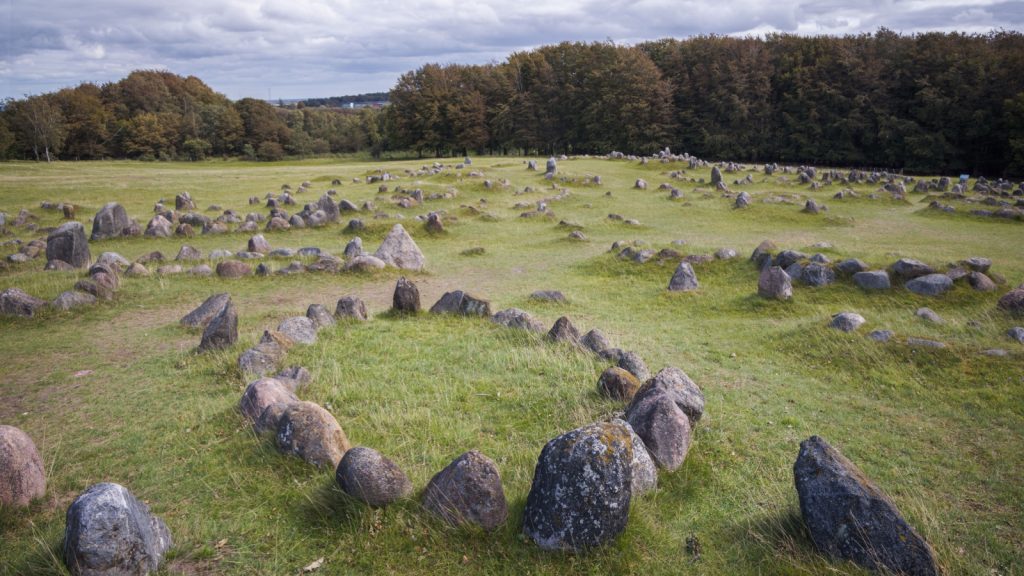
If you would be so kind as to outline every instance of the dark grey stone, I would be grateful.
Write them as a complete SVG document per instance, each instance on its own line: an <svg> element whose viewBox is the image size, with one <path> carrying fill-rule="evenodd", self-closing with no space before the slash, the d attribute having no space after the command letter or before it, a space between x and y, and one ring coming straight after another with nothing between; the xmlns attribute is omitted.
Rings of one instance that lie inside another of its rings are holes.
<svg viewBox="0 0 1024 576"><path fill-rule="evenodd" d="M34 315L35 311L47 305L46 301L32 296L17 288L9 288L0 293L0 312L6 315L10 315L30 317Z"/></svg>
<svg viewBox="0 0 1024 576"><path fill-rule="evenodd" d="M580 335L576 328L566 316L561 316L554 324L547 335L547 339L557 342L565 342L576 346L580 345Z"/></svg>
<svg viewBox="0 0 1024 576"><path fill-rule="evenodd" d="M699 283L695 273L691 264L685 261L679 263L668 285L668 291L692 291L699 289Z"/></svg>
<svg viewBox="0 0 1024 576"><path fill-rule="evenodd" d="M347 494L373 507L383 507L411 495L413 491L413 485L409 478L395 463L372 448L364 447L356 447L347 451L341 460L336 471L336 481Z"/></svg>
<svg viewBox="0 0 1024 576"><path fill-rule="evenodd" d="M851 312L842 312L832 316L829 327L845 332L851 332L857 329L865 323L865 319L859 314Z"/></svg>
<svg viewBox="0 0 1024 576"><path fill-rule="evenodd" d="M603 332L595 328L584 334L580 341L582 345L595 353L600 353L601 351L611 347L611 344Z"/></svg>
<svg viewBox="0 0 1024 576"><path fill-rule="evenodd" d="M866 290L886 290L891 288L891 285L888 273L882 269L878 271L863 271L854 273L853 278L854 283L859 287Z"/></svg>
<svg viewBox="0 0 1024 576"><path fill-rule="evenodd" d="M227 293L218 293L207 298L201 305L190 312L180 320L180 324L189 327L206 327L210 322L224 307L230 300L230 295Z"/></svg>
<svg viewBox="0 0 1024 576"><path fill-rule="evenodd" d="M908 280L922 276L934 274L935 270L930 266L920 261L914 259L904 258L899 260L892 265L892 270L895 275L905 280Z"/></svg>
<svg viewBox="0 0 1024 576"><path fill-rule="evenodd" d="M353 319L365 322L368 318L367 309L364 302L357 297L349 296L345 296L338 300L335 312L335 317L342 319Z"/></svg>
<svg viewBox="0 0 1024 576"><path fill-rule="evenodd" d="M116 238L122 236L131 227L132 223L123 207L114 201L103 206L94 217L93 222L90 240L95 241L111 238Z"/></svg>
<svg viewBox="0 0 1024 576"><path fill-rule="evenodd" d="M835 280L835 274L828 266L818 263L813 262L802 268L800 276L800 281L805 284L815 287L826 286L832 284Z"/></svg>
<svg viewBox="0 0 1024 576"><path fill-rule="evenodd" d="M460 290L456 290L451 292L447 292L430 308L430 312L440 314L446 313L451 314L458 314L468 316L476 316L491 317L490 304L488 301L476 298L465 292Z"/></svg>
<svg viewBox="0 0 1024 576"><path fill-rule="evenodd" d="M508 510L499 471L496 464L490 459L478 451L472 450L461 455L433 477L424 491L423 504L426 509L440 517L449 524L456 526L468 524L478 526L488 531L496 529L506 522Z"/></svg>
<svg viewBox="0 0 1024 576"><path fill-rule="evenodd" d="M234 306L229 300L218 313L210 321L204 330L199 348L200 352L228 348L238 340L238 317Z"/></svg>
<svg viewBox="0 0 1024 576"><path fill-rule="evenodd" d="M646 382L651 377L649 369L643 359L636 353L631 351L627 351L621 353L617 362L618 366L628 371L635 376L642 382Z"/></svg>
<svg viewBox="0 0 1024 576"><path fill-rule="evenodd" d="M414 314L419 312L421 308L419 291L415 284L404 277L402 277L397 281L393 296L393 309L398 312L403 313L410 313Z"/></svg>
<svg viewBox="0 0 1024 576"><path fill-rule="evenodd" d="M530 294L530 298L534 300L554 302L565 303L567 300L562 292L554 290L539 290Z"/></svg>
<svg viewBox="0 0 1024 576"><path fill-rule="evenodd" d="M312 304L307 308L306 317L308 318L313 322L314 328L318 329L329 326L334 325L335 321L333 317L327 308L320 304Z"/></svg>
<svg viewBox="0 0 1024 576"><path fill-rule="evenodd" d="M813 436L800 444L800 452L794 466L794 477L803 519L817 548L831 558L850 560L867 568L912 576L931 576L939 574L934 554L927 542L905 521L892 501L857 467L819 436Z"/></svg>
<svg viewBox="0 0 1024 576"><path fill-rule="evenodd" d="M76 268L83 268L88 266L91 258L84 227L81 223L72 221L62 224L49 234L46 241L46 260L61 260Z"/></svg>
<svg viewBox="0 0 1024 576"><path fill-rule="evenodd" d="M878 342L888 342L895 335L893 331L887 330L876 330L868 333L868 338Z"/></svg>
<svg viewBox="0 0 1024 576"><path fill-rule="evenodd" d="M905 285L906 289L919 295L936 296L943 294L952 287L954 281L944 274L926 274L928 275L919 276L909 281Z"/></svg>
<svg viewBox="0 0 1024 576"><path fill-rule="evenodd" d="M491 320L496 323L511 328L516 328L530 331L540 333L544 332L544 326L527 312L523 310L515 308L511 308L495 313Z"/></svg>

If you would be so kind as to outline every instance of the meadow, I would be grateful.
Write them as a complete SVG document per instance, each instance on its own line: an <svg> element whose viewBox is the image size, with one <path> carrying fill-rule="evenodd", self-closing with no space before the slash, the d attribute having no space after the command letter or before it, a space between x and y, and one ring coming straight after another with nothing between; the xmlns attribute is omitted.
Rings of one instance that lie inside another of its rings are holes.
<svg viewBox="0 0 1024 576"><path fill-rule="evenodd" d="M869 199L878 185L852 185L859 198L833 200L841 184L814 189L751 169L725 176L727 183L753 173L753 183L730 188L753 195L751 207L739 210L708 185L669 178L674 169L707 181L710 168L594 158L562 160L554 183L527 169L525 158L482 157L467 168L430 176L406 175L435 160L157 163L119 162L0 163L0 209L12 217L27 207L45 228L60 223L61 214L39 208L42 201L73 202L85 224L105 202L118 201L145 227L155 202L188 190L202 212L212 203L247 214L247 198L312 182L291 212L331 189L358 205L371 200L391 219L364 214L363 246L372 252L395 221L403 222L427 258L426 270L255 277L231 280L183 275L125 278L114 301L64 312L45 311L32 318L0 317L0 422L22 428L33 438L47 467L47 496L25 510L0 509L0 574L66 574L60 555L67 506L88 485L108 480L126 485L168 524L175 540L162 574L293 574L322 557L318 574L864 574L854 564L830 562L817 553L800 518L792 471L801 439L820 434L871 476L933 547L947 574L1024 574L1024 346L1007 338L1007 329L1024 323L995 309L998 297L1024 280L1024 223L928 210L925 194ZM683 467L660 475L658 490L633 501L627 531L611 545L580 555L543 552L522 534L522 513L537 457L546 441L563 432L623 411L624 405L596 393L597 377L608 364L591 354L474 318L388 315L394 284L402 274L418 284L425 309L448 290L461 289L491 302L492 310L522 307L548 326L565 314L583 331L597 326L621 349L637 351L652 370L679 366L702 387L707 405ZM332 474L278 453L271 440L255 435L236 408L246 384L234 360L268 328L318 302L330 308L345 294L364 298L374 319L323 329L316 344L291 350L286 363L306 366L314 378L301 397L322 404L335 415L353 444L374 447L401 466L417 488L413 498L385 509L370 509L344 495ZM901 288L869 294L846 279L818 289L796 284L790 302L757 297L758 272L747 256L765 238L783 248L863 260L878 269L906 256L939 267L973 256L987 257L1006 284L987 294L960 282L943 297L918 296ZM434 474L470 448L497 461L511 509L507 525L493 533L449 527L427 513L416 498ZM227 291L239 310L240 342L226 351L197 355L200 332L180 327L178 320L213 293ZM678 260L640 263L620 259L608 248L619 239L696 255L733 247L740 256L696 265L700 290L672 294L665 289ZM183 238L130 238L89 243L93 257L112 250L132 260L157 249L172 259L183 243L202 250L244 250L248 233ZM79 272L44 272L44 257L0 270L0 289L15 287L50 300L74 284ZM339 256L348 239L341 225L263 233L273 248L315 246ZM401 209L390 201L396 185L430 194L455 189L458 196ZM522 218L516 204L554 196L553 183L570 194L548 204L555 217ZM858 311L868 323L849 335L827 327L831 314ZM428 234L415 215L447 210L446 233ZM362 180L382 170L401 177L384 193ZM531 292L562 290L568 303L537 302ZM885 344L864 337L872 329L893 329L897 337ZM944 341L941 350L905 344L907 336ZM807 197L829 207L818 216L800 212ZM946 320L929 324L913 313L924 305ZM40 236L15 227L2 240ZM670 200L663 181L683 190L683 199ZM609 213L640 221L638 226L607 218ZM646 191L632 187L638 177L651 184ZM586 241L566 238L577 227ZM583 182L600 174L600 186Z"/></svg>

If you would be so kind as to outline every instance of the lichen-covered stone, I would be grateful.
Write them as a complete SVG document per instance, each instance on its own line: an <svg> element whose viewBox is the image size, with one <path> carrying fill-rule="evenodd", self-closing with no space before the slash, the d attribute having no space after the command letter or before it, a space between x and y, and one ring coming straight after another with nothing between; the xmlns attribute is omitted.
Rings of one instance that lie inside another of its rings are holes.
<svg viewBox="0 0 1024 576"><path fill-rule="evenodd" d="M413 486L409 478L395 463L372 448L364 447L355 447L345 453L336 470L336 480L343 491L355 498L373 507L383 507L412 494Z"/></svg>

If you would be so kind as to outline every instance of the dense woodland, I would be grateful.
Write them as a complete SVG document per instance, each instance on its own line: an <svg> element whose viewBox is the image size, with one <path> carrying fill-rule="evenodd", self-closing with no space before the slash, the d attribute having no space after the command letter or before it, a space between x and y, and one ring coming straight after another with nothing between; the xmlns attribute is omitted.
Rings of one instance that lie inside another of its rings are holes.
<svg viewBox="0 0 1024 576"><path fill-rule="evenodd" d="M8 102L0 118L0 155L10 158L86 159L112 157L157 159L237 156L264 159L342 152L404 150L426 155L477 153L651 153L666 146L705 158L905 169L912 172L1024 176L1024 34L1003 31L982 35L931 33L908 36L882 29L874 34L839 37L804 37L781 34L745 38L701 36L684 40L666 39L626 47L608 43L565 43L512 54L504 63L479 66L429 64L403 75L388 95L390 105L383 111L301 107L284 109L253 98L231 102L196 78L151 71L135 72L119 82L98 87L92 84Z"/></svg>

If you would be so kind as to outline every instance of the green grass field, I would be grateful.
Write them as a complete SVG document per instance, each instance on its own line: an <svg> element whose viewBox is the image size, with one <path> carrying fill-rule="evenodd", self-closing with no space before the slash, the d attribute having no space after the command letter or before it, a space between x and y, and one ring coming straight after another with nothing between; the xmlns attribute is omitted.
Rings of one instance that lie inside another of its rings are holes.
<svg viewBox="0 0 1024 576"><path fill-rule="evenodd" d="M856 186L860 199L832 200L840 185L815 190L754 174L755 183L739 187L755 196L750 208L739 211L710 187L670 180L667 173L685 166L583 158L558 163L570 196L550 204L556 218L521 218L513 205L553 196L557 191L519 158L479 158L471 166L496 183L507 177L512 186L485 189L482 178L404 175L433 160L378 163L322 160L290 163L0 163L0 212L29 208L45 227L60 223L59 213L40 209L41 201L74 202L85 225L105 202L118 201L145 226L155 202L189 190L202 212L212 203L247 214L247 199L307 180L314 186L297 201L313 202L338 178L338 197L398 215L427 257L427 270L407 275L419 286L425 309L447 290L462 289L490 300L495 311L514 306L528 310L547 325L566 314L582 331L599 326L619 348L638 351L653 371L672 364L687 372L706 393L706 411L682 469L660 474L658 491L633 500L628 529L614 544L581 556L543 552L521 533L521 517L537 457L547 439L625 408L595 393L603 362L596 357L477 319L387 316L398 271L218 279L185 275L124 279L115 301L64 313L46 311L33 318L0 317L0 423L18 426L33 437L48 470L47 496L24 510L0 509L0 574L65 574L60 554L66 509L77 494L96 481L123 483L167 522L176 542L162 570L169 574L294 574L323 556L318 574L862 574L855 565L829 562L817 554L800 518L791 470L801 439L821 434L870 475L933 546L947 574L1010 576L1024 571L1024 347L1006 337L1008 328L1024 323L995 310L998 297L1024 280L1024 223L926 211L920 193L903 202L866 199L876 186ZM353 444L374 447L403 467L416 486L416 498L376 511L347 498L329 473L278 453L269 439L255 436L235 408L245 385L234 360L268 328L318 302L329 307L348 293L362 297L377 317L364 324L327 327L313 346L292 348L286 363L306 365L314 379L300 397L323 404L335 415ZM824 289L796 285L791 302L766 301L756 296L757 272L746 256L764 239L811 254L820 250L834 261L853 256L881 269L901 257L914 257L938 267L972 256L988 257L1007 284L987 294L960 284L944 296L929 299L901 289L868 295L846 279ZM479 449L498 463L511 509L508 524L493 534L449 527L428 515L417 499L431 476L468 449ZM615 240L636 240L697 255L734 247L739 258L694 266L702 287L691 294L665 290L677 262L639 264L618 259L608 249ZM228 351L197 356L200 333L180 327L177 320L214 292L229 291L240 313L240 343ZM156 249L172 259L181 245L243 250L249 235L235 233L186 239L138 238L91 243L92 256L115 250L131 260ZM0 289L14 286L48 300L74 285L79 273L43 271L44 257L0 271ZM351 183L381 168L403 178L387 184L432 193L455 188L459 197L401 210L375 184ZM342 225L264 234L273 247L317 246L339 256L349 238ZM442 235L428 235L414 216L442 208L458 218ZM832 313L862 313L868 324L848 335L825 327ZM374 251L393 222L365 215L364 248ZM802 205L761 201L782 194L795 198L813 197L830 208L816 217L799 212ZM569 303L535 303L527 295L538 289L563 290ZM902 343L908 335L944 341L945 349L921 349ZM895 330L895 341L881 345L864 337L871 329ZM562 219L581 225L588 241L569 241ZM913 313L928 305L946 320L940 325L927 323ZM657 185L671 181L685 193L674 201ZM638 227L607 219L609 212L640 220ZM651 183L647 192L632 189L638 176ZM586 175L601 175L601 186L581 184ZM983 354L991 347L1009 351L1003 358ZM692 536L700 542L699 558L686 543ZM13 235L27 241L37 236L16 228ZM706 170L686 170L688 176L708 178Z"/></svg>

